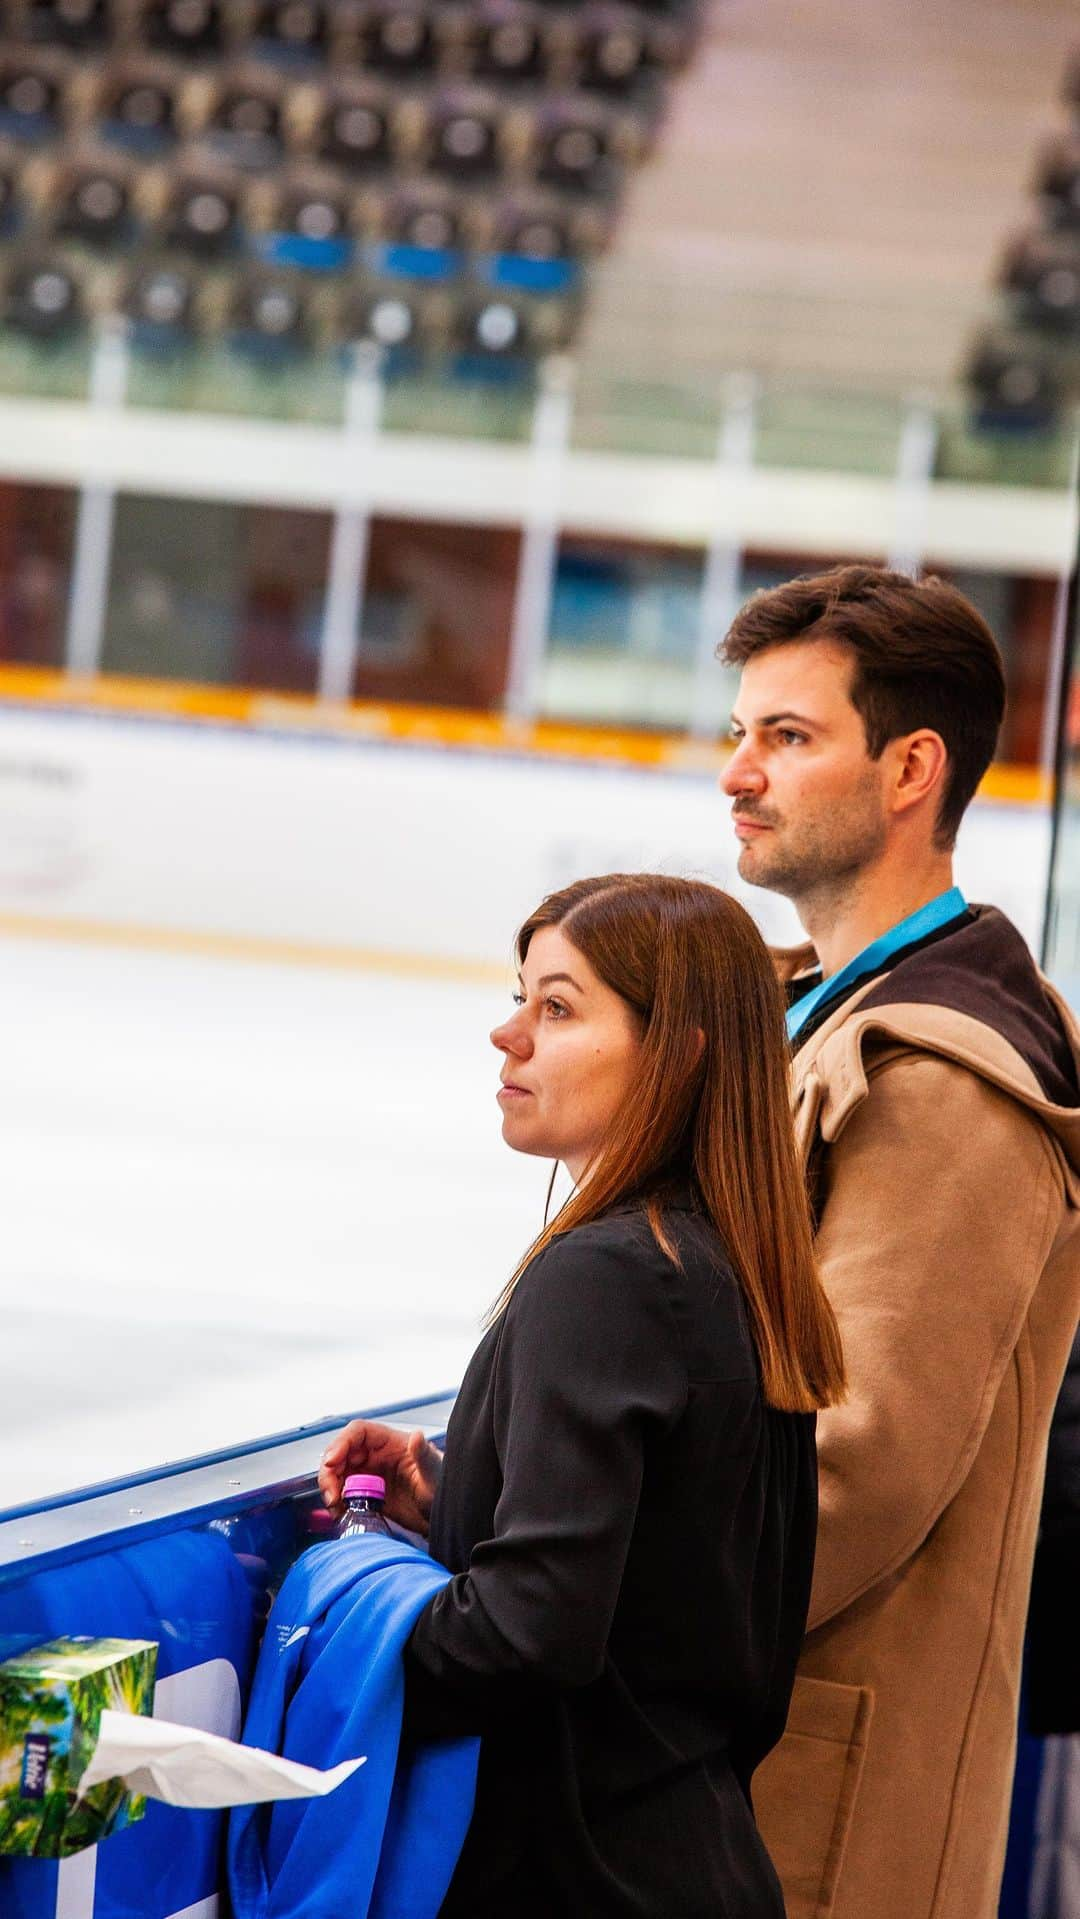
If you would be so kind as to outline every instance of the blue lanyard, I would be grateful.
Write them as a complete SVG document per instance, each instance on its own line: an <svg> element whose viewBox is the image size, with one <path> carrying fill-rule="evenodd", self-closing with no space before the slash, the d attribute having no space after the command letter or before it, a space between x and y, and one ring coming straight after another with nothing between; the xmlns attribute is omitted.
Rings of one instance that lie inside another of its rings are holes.
<svg viewBox="0 0 1080 1919"><path fill-rule="evenodd" d="M897 951L926 937L966 911L966 902L959 888L953 887L886 932L859 953L837 973L824 979L813 989L788 1008L786 1018L789 1039L794 1040L818 1008L833 997L841 995L860 980L872 977Z"/></svg>

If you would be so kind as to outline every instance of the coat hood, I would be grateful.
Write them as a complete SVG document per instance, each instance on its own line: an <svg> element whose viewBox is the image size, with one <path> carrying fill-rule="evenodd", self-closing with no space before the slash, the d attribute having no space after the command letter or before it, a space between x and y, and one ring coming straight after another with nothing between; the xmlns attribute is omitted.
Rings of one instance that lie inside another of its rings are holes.
<svg viewBox="0 0 1080 1919"><path fill-rule="evenodd" d="M977 1073L1031 1111L1057 1141L1075 1181L1080 1181L1080 1027L1070 1008L1039 971L1020 933L999 909L980 905L962 926L905 957L846 999L799 1051L795 1076L805 1092L817 1081L816 1116L824 1139L833 1139L867 1092L867 1070L884 1054L915 1049L935 1053ZM776 954L781 978L788 978L815 960L812 947Z"/></svg>

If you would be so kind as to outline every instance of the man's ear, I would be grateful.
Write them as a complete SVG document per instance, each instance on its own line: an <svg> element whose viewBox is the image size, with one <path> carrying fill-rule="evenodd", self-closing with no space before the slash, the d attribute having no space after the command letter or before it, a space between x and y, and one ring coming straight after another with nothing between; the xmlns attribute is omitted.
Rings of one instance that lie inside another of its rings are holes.
<svg viewBox="0 0 1080 1919"><path fill-rule="evenodd" d="M941 735L931 729L922 729L889 744L894 757L895 771L891 810L895 813L906 813L913 807L939 798L948 767L948 753Z"/></svg>

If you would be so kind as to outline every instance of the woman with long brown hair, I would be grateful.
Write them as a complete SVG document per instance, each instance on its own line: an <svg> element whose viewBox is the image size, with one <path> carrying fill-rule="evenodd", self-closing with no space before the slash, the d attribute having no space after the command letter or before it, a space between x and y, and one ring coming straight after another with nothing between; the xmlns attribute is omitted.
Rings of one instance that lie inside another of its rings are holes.
<svg viewBox="0 0 1080 1919"><path fill-rule="evenodd" d="M783 1005L764 943L741 906L709 884L654 875L614 875L579 882L547 898L519 931L517 1010L491 1036L502 1057L503 1135L514 1148L565 1163L575 1191L535 1242L496 1303L455 1405L443 1457L421 1437L356 1420L327 1451L320 1482L335 1505L347 1471L383 1472L391 1516L420 1531L454 1576L419 1617L406 1656L406 1734L419 1738L482 1734L476 1813L442 1913L446 1919L630 1919L782 1919L784 1902L751 1814L751 1774L783 1730L809 1599L816 1517L814 1413L843 1394L838 1330L814 1269L809 1211L790 1121Z"/></svg>

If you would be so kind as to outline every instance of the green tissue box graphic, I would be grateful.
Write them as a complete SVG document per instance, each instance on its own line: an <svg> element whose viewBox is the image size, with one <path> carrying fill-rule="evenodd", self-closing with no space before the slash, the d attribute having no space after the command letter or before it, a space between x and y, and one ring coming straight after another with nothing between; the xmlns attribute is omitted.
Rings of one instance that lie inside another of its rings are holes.
<svg viewBox="0 0 1080 1919"><path fill-rule="evenodd" d="M102 1710L152 1714L157 1652L156 1642L74 1636L32 1647L0 1664L0 1855L66 1857L139 1820L145 1809L145 1797L129 1794L121 1780L104 1780L79 1798L78 1784L95 1748Z"/></svg>

